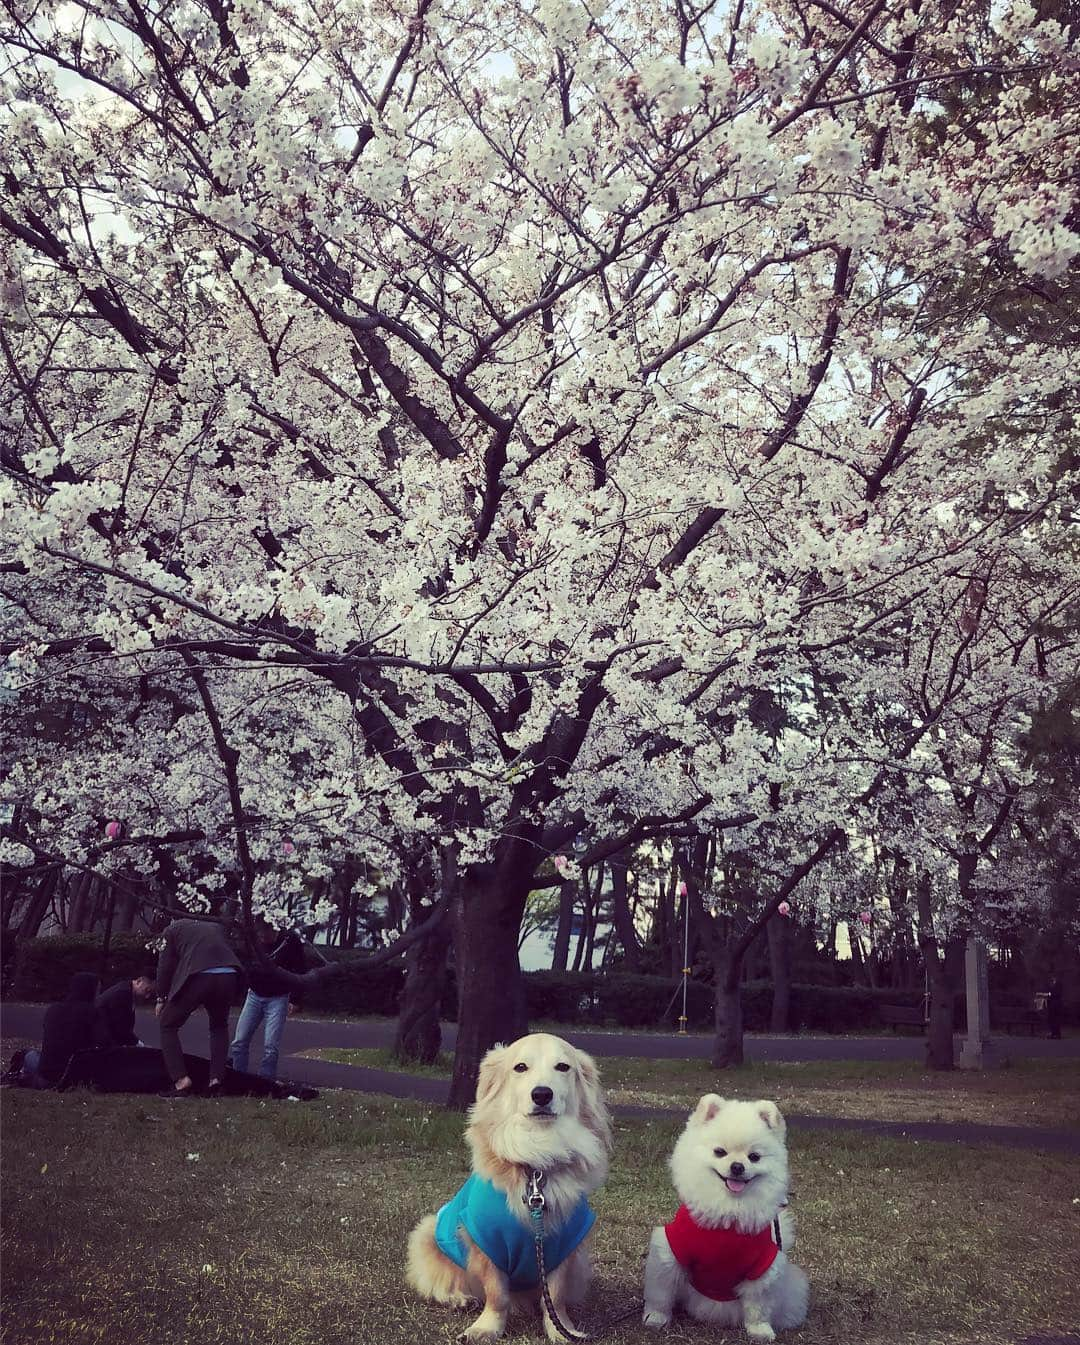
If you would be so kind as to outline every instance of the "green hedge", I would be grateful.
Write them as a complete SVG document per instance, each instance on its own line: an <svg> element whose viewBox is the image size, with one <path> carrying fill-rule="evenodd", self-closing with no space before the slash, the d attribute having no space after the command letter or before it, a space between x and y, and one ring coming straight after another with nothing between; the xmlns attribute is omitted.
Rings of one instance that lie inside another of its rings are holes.
<svg viewBox="0 0 1080 1345"><path fill-rule="evenodd" d="M392 1017L397 1015L399 998L404 981L404 968L393 963L367 970L350 966L349 962L365 957L365 953L333 948L319 948L322 955L331 961L344 965L344 970L303 993L303 1006L305 1010L357 1016L379 1015Z"/></svg>
<svg viewBox="0 0 1080 1345"><path fill-rule="evenodd" d="M681 980L663 977L622 973L615 974L534 972L525 975L530 1018L579 1024L632 1027L676 1026L681 1009ZM879 1009L882 1004L921 1005L922 993L821 985L794 985L791 990L790 1029L820 1032L841 1032L882 1025ZM773 989L768 981L747 982L741 990L745 1030L760 1032L770 1029ZM710 1029L714 1020L714 996L710 984L690 979L687 988L687 1018L690 1029Z"/></svg>
<svg viewBox="0 0 1080 1345"><path fill-rule="evenodd" d="M101 936L87 934L70 934L22 940L17 947L10 991L12 999L52 1002L66 996L73 975L78 972L99 973L102 944ZM154 968L156 957L146 946L149 934L117 934L111 938L109 953L101 983L103 987Z"/></svg>
<svg viewBox="0 0 1080 1345"><path fill-rule="evenodd" d="M12 999L49 1002L65 997L73 974L82 970L98 973L102 943L99 935L74 934L22 940L17 949L9 993ZM404 973L400 966L388 966L366 971L351 968L304 993L304 1007L327 1012L361 1015L395 1015ZM153 968L157 957L145 947L149 934L116 934L111 938L109 955L102 981L103 987ZM329 948L323 955L348 963L350 958L364 955Z"/></svg>
<svg viewBox="0 0 1080 1345"><path fill-rule="evenodd" d="M622 972L611 974L539 971L524 974L528 1018L586 1026L675 1027L681 1010L681 980ZM841 1032L862 1029L884 1030L880 1010L883 1005L920 1006L921 991L796 984L791 989L790 1031ZM64 997L74 972L99 970L101 939L92 935L62 935L21 941L16 951L9 995L15 1000L52 1001ZM322 949L323 956L346 965L340 974L304 993L305 1009L354 1016L396 1016L405 972L399 963L367 970L347 965L366 954L350 950ZM147 935L119 934L113 936L102 985L107 985L153 966L153 956L146 948ZM773 990L770 982L745 983L742 990L744 1029L757 1032L769 1031ZM713 996L710 984L691 979L687 988L688 1027L707 1031L713 1023ZM442 1016L450 1021L456 1017L456 988L451 970L443 997ZM1031 1005L1023 995L995 996L994 1007ZM964 1028L964 995L958 992L953 1003L956 1029Z"/></svg>

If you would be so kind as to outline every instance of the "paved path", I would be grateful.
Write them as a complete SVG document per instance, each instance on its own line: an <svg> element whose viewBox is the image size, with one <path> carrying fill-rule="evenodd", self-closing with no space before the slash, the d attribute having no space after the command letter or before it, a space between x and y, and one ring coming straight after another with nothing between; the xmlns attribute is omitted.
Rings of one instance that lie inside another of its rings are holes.
<svg viewBox="0 0 1080 1345"><path fill-rule="evenodd" d="M913 1035L861 1035L855 1036L746 1034L745 1043L746 1060L801 1062L837 1060L895 1061L923 1061L924 1038ZM658 1059L709 1059L712 1047L712 1034L691 1034L606 1032L569 1028L562 1030L570 1042L599 1056L631 1056ZM357 1020L295 1017L288 1020L284 1042L289 1054L320 1048L359 1048L386 1047L392 1043L395 1025L391 1020L369 1019ZM1016 1035L993 1038L1002 1055L1013 1058L1080 1059L1080 1034L1055 1041L1046 1038ZM6 1036L38 1036L45 1005L7 1002L0 1005L0 1016ZM205 1018L197 1014L181 1032L186 1049L205 1051ZM147 1044L158 1045L157 1021L148 1009L138 1013L138 1033ZM456 1024L442 1024L444 1048L452 1051L456 1038Z"/></svg>
<svg viewBox="0 0 1080 1345"><path fill-rule="evenodd" d="M849 1036L803 1036L746 1034L745 1052L749 1061L924 1060L924 1038L913 1035ZM624 1033L593 1031L568 1027L562 1033L576 1046L600 1056L631 1056L658 1059L708 1059L712 1052L712 1034ZM285 1035L290 1052L322 1047L376 1047L392 1045L395 1024L385 1020L290 1019ZM1080 1062L1080 1035L1056 1041L1024 1035L994 1038L1003 1055L1019 1058L1075 1058ZM456 1038L456 1024L442 1024L444 1048L452 1051Z"/></svg>
<svg viewBox="0 0 1080 1345"><path fill-rule="evenodd" d="M294 1018L286 1026L287 1051L278 1067L282 1077L316 1086L368 1092L442 1105L448 1092L448 1080L307 1058L295 1053L315 1048L386 1046L392 1039L394 1024L378 1020L342 1021ZM846 1130L916 1140L970 1144L998 1144L1010 1147L1080 1155L1080 1133L1041 1127L886 1121L790 1114L788 1120L800 1129ZM922 1040L886 1037L802 1038L755 1036L748 1038L748 1056L753 1059L796 1060L855 1059L922 1059ZM567 1030L568 1040L597 1055L632 1055L653 1058L708 1058L710 1037L662 1034L612 1034ZM38 1038L45 1005L6 1003L0 1007L0 1029L5 1037ZM1031 1054L1068 1060L1080 1055L1080 1037L1057 1042L1023 1039L1022 1046L1045 1048L1027 1052L1010 1049L1013 1055ZM670 1120L685 1117L685 1110L618 1105L612 1109L617 1116L628 1119ZM206 1053L205 1017L197 1015L182 1029L182 1041L188 1052ZM150 1011L140 1011L136 1027L144 1043L158 1045L157 1022ZM451 1046L454 1038L453 1025L444 1025L444 1044ZM1021 1039L1007 1038L998 1043L1011 1049Z"/></svg>
<svg viewBox="0 0 1080 1345"><path fill-rule="evenodd" d="M913 1140L975 1144L994 1144L1080 1156L1080 1133L1041 1127L1028 1127L970 1123L955 1125L933 1122L894 1122L785 1113L788 1123L801 1130L845 1130ZM323 1088L350 1089L440 1105L445 1102L449 1087L448 1079L414 1075L294 1056L283 1059L280 1071L285 1078ZM611 1110L620 1119L685 1120L687 1108L656 1108L617 1104Z"/></svg>

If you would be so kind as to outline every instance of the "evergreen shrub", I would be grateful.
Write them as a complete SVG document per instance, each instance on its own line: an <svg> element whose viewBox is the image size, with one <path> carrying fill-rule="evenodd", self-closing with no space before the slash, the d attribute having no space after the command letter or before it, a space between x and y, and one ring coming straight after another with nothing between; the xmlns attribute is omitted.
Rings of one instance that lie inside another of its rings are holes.
<svg viewBox="0 0 1080 1345"><path fill-rule="evenodd" d="M65 997L74 974L80 972L100 973L103 940L99 934L67 934L20 940L17 948L10 989L11 999L51 1003ZM157 956L146 947L150 934L115 933L111 938L108 958L101 980L102 989L120 980L153 970Z"/></svg>

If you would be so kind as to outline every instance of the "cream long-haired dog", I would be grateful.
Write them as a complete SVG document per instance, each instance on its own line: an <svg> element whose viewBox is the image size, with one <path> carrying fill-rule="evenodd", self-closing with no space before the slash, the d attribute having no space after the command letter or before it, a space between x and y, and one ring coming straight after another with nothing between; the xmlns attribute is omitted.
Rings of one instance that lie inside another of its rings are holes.
<svg viewBox="0 0 1080 1345"><path fill-rule="evenodd" d="M669 1164L681 1205L672 1222L653 1231L645 1272L644 1324L655 1329L667 1326L675 1306L682 1306L693 1318L727 1328L743 1325L752 1339L772 1341L776 1329L798 1327L806 1318L809 1290L806 1274L787 1259L794 1242L794 1222L787 1207L788 1183L786 1124L774 1101L727 1101L715 1094L706 1094L698 1103L673 1151Z"/></svg>
<svg viewBox="0 0 1080 1345"><path fill-rule="evenodd" d="M550 1294L560 1320L573 1329L567 1310L583 1300L592 1274L587 1239L594 1219L586 1198L605 1181L611 1142L611 1126L593 1059L556 1036L537 1033L488 1051L480 1066L477 1095L465 1134L472 1154L472 1176L439 1213L425 1217L409 1236L406 1281L424 1297L461 1309L476 1300L483 1303L482 1313L463 1334L465 1338L502 1336L512 1306L536 1307L540 1297L530 1216L524 1200L527 1179L535 1169L544 1173L544 1248ZM545 1332L552 1342L562 1339L541 1302Z"/></svg>

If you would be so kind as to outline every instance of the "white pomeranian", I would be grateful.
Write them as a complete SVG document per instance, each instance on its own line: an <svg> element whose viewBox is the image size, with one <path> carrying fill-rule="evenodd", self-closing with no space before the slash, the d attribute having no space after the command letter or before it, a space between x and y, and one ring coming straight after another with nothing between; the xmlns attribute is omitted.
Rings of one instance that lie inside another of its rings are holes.
<svg viewBox="0 0 1080 1345"><path fill-rule="evenodd" d="M669 1160L675 1188L683 1203L671 1223L652 1232L645 1274L643 1323L652 1328L666 1327L676 1306L682 1306L693 1318L725 1327L742 1326L756 1340L773 1340L775 1330L800 1326L807 1314L809 1287L804 1272L789 1262L787 1252L794 1244L794 1222L787 1208L788 1176L785 1122L775 1103L730 1101L709 1093L700 1100Z"/></svg>

